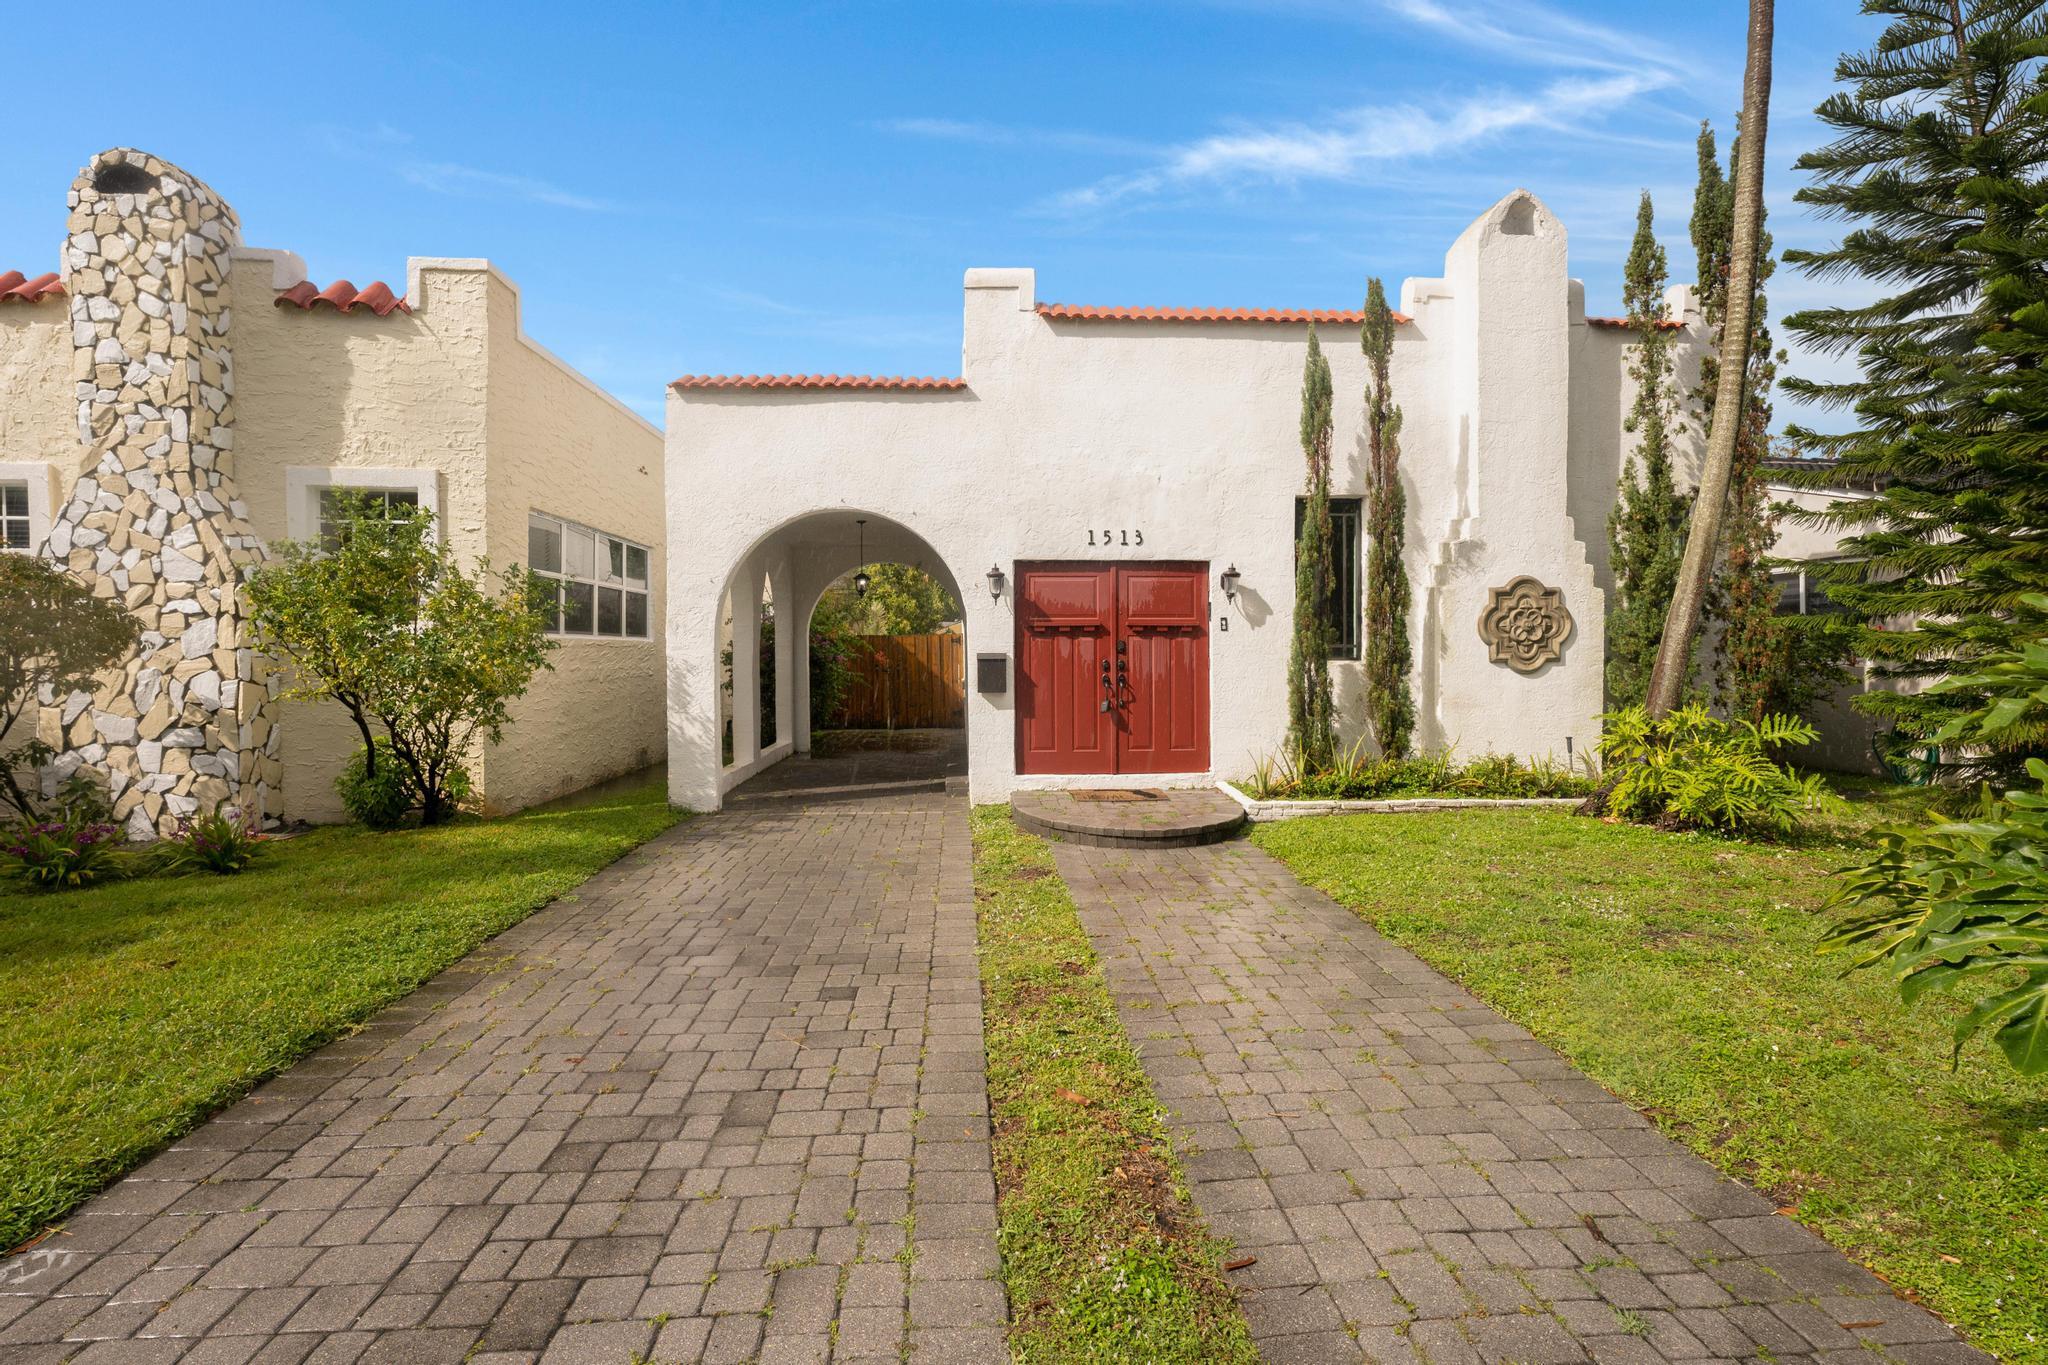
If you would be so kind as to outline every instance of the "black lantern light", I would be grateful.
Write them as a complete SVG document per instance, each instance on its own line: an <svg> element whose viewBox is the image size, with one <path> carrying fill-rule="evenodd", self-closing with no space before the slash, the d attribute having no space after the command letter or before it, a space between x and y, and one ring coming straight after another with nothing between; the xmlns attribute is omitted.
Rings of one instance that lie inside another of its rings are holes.
<svg viewBox="0 0 2048 1365"><path fill-rule="evenodd" d="M992 601L1000 601L1005 582L1005 574L999 565L992 565L986 575L991 593Z"/></svg>
<svg viewBox="0 0 2048 1365"><path fill-rule="evenodd" d="M864 534L865 518L857 518L856 523L859 530L859 554L861 567L854 577L853 585L857 598L864 598L871 584L871 578L865 567Z"/></svg>
<svg viewBox="0 0 2048 1365"><path fill-rule="evenodd" d="M1219 582L1221 589L1229 600L1234 601L1236 596L1237 585L1241 577L1233 562L1221 575Z"/></svg>

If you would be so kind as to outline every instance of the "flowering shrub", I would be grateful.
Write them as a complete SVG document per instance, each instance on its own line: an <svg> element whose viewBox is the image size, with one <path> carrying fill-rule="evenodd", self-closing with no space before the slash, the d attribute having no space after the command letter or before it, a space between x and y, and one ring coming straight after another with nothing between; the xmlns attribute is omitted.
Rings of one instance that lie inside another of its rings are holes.
<svg viewBox="0 0 2048 1365"><path fill-rule="evenodd" d="M189 816L181 819L176 834L167 842L164 863L167 869L176 871L201 870L223 875L239 873L257 857L264 838L252 820L245 820L234 808L217 808L213 813L196 819Z"/></svg>
<svg viewBox="0 0 2048 1365"><path fill-rule="evenodd" d="M119 857L120 827L106 822L55 821L35 824L6 836L5 853L15 861L17 873L33 885L54 889L80 887L116 877L121 871Z"/></svg>

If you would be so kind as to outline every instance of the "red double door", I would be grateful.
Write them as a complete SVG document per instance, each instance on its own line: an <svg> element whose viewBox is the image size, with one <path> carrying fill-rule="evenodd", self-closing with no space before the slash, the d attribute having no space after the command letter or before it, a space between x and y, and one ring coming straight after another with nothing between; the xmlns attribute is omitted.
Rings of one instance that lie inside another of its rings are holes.
<svg viewBox="0 0 2048 1365"><path fill-rule="evenodd" d="M1017 771L1026 774L1196 773L1209 768L1208 602L1206 565L1195 563L1121 564L1044 562L1017 565Z"/></svg>

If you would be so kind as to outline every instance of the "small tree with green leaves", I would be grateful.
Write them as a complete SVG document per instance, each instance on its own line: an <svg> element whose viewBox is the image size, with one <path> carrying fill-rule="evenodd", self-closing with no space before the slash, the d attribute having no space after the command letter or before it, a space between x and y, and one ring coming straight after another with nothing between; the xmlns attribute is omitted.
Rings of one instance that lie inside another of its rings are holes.
<svg viewBox="0 0 2048 1365"><path fill-rule="evenodd" d="M17 772L39 769L55 755L34 733L33 715L44 698L60 699L72 692L94 688L96 673L122 661L137 645L139 622L117 603L94 595L82 581L55 565L32 555L0 553L0 745L0 803L23 823L34 823L41 810L35 794L18 780Z"/></svg>
<svg viewBox="0 0 2048 1365"><path fill-rule="evenodd" d="M332 544L282 542L271 561L251 574L248 590L258 644L291 666L284 699L336 701L347 712L364 741L363 762L371 775L387 753L403 766L410 795L426 825L453 817L469 783L463 760L479 739L496 745L510 719L510 703L523 694L553 648L526 576L515 566L499 574L482 558L467 572L433 532L431 514L419 509L379 509L359 499L343 499L337 509L339 530Z"/></svg>
<svg viewBox="0 0 2048 1365"><path fill-rule="evenodd" d="M1410 587L1404 564L1406 501L1400 478L1401 409L1392 401L1391 370L1395 325L1381 279L1369 279L1360 337L1369 375L1365 401L1369 454L1366 518L1368 545L1365 591L1365 659L1367 720L1384 756L1398 760L1408 756L1415 722L1415 709L1409 678L1412 660L1409 635Z"/></svg>
<svg viewBox="0 0 2048 1365"><path fill-rule="evenodd" d="M1776 511L1769 490L1771 398L1783 352L1773 352L1764 287L1774 271L1771 236L1760 227L1750 348L1729 490L1723 558L1707 612L1719 624L1714 671L1717 700L1731 715L1759 723L1769 714L1802 714L1844 676L1849 646L1847 623L1835 615L1780 615L1771 552L1777 540ZM1735 202L1733 181L1724 173L1711 125L1703 121L1696 144L1698 171L1691 227L1697 262L1697 296L1705 323L1717 329L1726 315ZM1720 356L1712 352L1704 356L1695 400L1710 423L1717 398Z"/></svg>
<svg viewBox="0 0 2048 1365"><path fill-rule="evenodd" d="M1690 499L1676 489L1671 454L1673 427L1672 365L1664 291L1668 275L1666 254L1654 235L1652 196L1645 190L1640 198L1635 235L1625 268L1624 291L1628 320L1636 338L1629 366L1637 391L1623 428L1636 436L1636 446L1625 464L1617 502L1609 518L1610 558L1617 600L1606 616L1607 639L1606 688L1610 706L1619 709L1644 701L1682 557Z"/></svg>
<svg viewBox="0 0 2048 1365"><path fill-rule="evenodd" d="M961 607L936 577L915 565L887 562L863 566L871 579L865 595L855 595L849 574L825 590L832 617L843 620L854 635L909 635L933 633L946 623L960 619Z"/></svg>
<svg viewBox="0 0 2048 1365"><path fill-rule="evenodd" d="M1296 547L1295 601L1288 681L1289 744L1305 771L1323 767L1334 757L1336 746L1333 699L1329 669L1333 635L1328 616L1333 570L1329 494L1333 415L1333 381L1315 329L1311 323L1303 380L1300 437L1306 463L1305 500Z"/></svg>

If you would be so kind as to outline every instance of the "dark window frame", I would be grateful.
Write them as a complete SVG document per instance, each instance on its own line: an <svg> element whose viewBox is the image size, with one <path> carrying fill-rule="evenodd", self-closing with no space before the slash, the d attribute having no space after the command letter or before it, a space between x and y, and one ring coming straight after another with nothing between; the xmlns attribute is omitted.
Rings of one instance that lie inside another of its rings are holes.
<svg viewBox="0 0 2048 1365"><path fill-rule="evenodd" d="M1331 543L1332 575L1330 597L1325 607L1325 620L1333 629L1331 659L1338 661L1359 661L1362 657L1363 625L1363 587L1364 497L1333 497L1329 499L1332 538ZM1294 518L1295 542L1298 549L1308 498L1296 496Z"/></svg>

